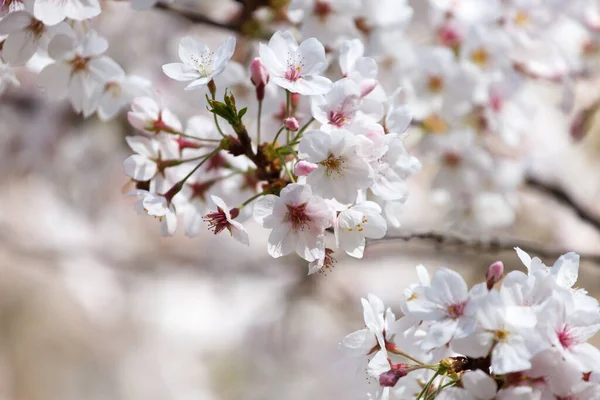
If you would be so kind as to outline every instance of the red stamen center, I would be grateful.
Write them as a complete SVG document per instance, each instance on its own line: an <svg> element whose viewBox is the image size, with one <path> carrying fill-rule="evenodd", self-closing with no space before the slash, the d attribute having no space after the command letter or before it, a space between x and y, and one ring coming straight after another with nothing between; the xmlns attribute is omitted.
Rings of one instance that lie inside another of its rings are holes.
<svg viewBox="0 0 600 400"><path fill-rule="evenodd" d="M304 203L300 205L286 205L287 209L287 212L285 217L285 221L291 223L294 230L304 230L308 225L311 220L310 216L306 215L306 209L307 203Z"/></svg>
<svg viewBox="0 0 600 400"><path fill-rule="evenodd" d="M207 214L204 219L209 225L209 230L211 230L216 234L214 235L218 234L224 230L229 228L230 224L226 217L225 213L221 208L217 207L217 211Z"/></svg>
<svg viewBox="0 0 600 400"><path fill-rule="evenodd" d="M567 326L565 326L561 331L557 332L558 339L561 344L563 348L568 349L577 344L576 340L572 335Z"/></svg>

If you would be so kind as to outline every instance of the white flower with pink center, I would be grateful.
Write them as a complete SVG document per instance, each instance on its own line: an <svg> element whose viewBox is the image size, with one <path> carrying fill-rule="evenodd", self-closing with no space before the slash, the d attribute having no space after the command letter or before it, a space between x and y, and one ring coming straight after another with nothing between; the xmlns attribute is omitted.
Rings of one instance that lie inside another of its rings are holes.
<svg viewBox="0 0 600 400"><path fill-rule="evenodd" d="M47 26L41 21L33 17L28 11L23 10L13 12L9 14L0 21L0 35L8 35L3 43L2 50L2 58L7 62L13 65L22 65L29 60L40 47L45 48L53 36L59 33L68 34L70 30L68 25L63 23L53 26Z"/></svg>
<svg viewBox="0 0 600 400"><path fill-rule="evenodd" d="M115 61L102 54L108 49L108 41L91 29L79 42L71 36L60 34L55 36L48 45L48 54L57 61L47 65L39 74L38 81L53 98L61 98L67 96L75 111L83 114L85 118L96 111L97 104L92 95L98 86L104 84L121 68Z"/></svg>
<svg viewBox="0 0 600 400"><path fill-rule="evenodd" d="M331 128L347 128L352 122L354 117L360 106L360 88L352 79L345 78L334 83L331 91L325 95L313 96L311 100L311 110L312 114L317 121L324 125L322 129Z"/></svg>
<svg viewBox="0 0 600 400"><path fill-rule="evenodd" d="M163 72L169 77L178 81L193 81L186 86L185 90L190 90L198 88L208 84L212 79L222 73L225 69L235 50L236 41L235 37L230 37L213 52L202 42L188 36L181 39L178 50L178 54L181 61L180 63L171 63L163 65Z"/></svg>
<svg viewBox="0 0 600 400"><path fill-rule="evenodd" d="M364 46L360 39L354 39L343 42L340 47L339 64L342 75L356 82L360 86L361 97L367 96L374 90L378 83L376 79L378 71L378 67L376 61L372 58L368 57L364 57Z"/></svg>
<svg viewBox="0 0 600 400"><path fill-rule="evenodd" d="M132 109L128 114L128 122L135 128L141 130L147 133L152 133L157 134L162 132L175 133L181 132L182 128L182 124L176 115L168 109L164 107L151 97L140 97L134 98L131 105Z"/></svg>
<svg viewBox="0 0 600 400"><path fill-rule="evenodd" d="M471 357L484 357L491 353L491 367L496 374L505 374L525 370L531 368L531 360L533 356L548 347L535 329L537 322L537 316L532 308L515 306L508 302L496 291L491 291L477 300L476 321L479 327L473 334L463 338L455 338L451 344L453 350ZM483 290L487 291L485 284L481 284Z"/></svg>
<svg viewBox="0 0 600 400"><path fill-rule="evenodd" d="M445 268L436 271L429 286L418 287L413 290L410 297L406 299L406 306L409 316L431 322L428 329L428 334L424 339L421 347L425 350L431 350L449 343L453 338L464 338L473 332L475 328L475 321L476 303L480 288L476 286L470 294L467 285L463 278L454 271Z"/></svg>
<svg viewBox="0 0 600 400"><path fill-rule="evenodd" d="M317 169L308 174L305 181L312 186L316 193L327 199L334 199L343 204L349 204L355 201L359 190L369 188L373 183L373 170L366 160L364 155L371 143L365 136L355 135L348 131L341 129L328 132L313 130L305 133L299 145L299 152L302 159L318 165Z"/></svg>
<svg viewBox="0 0 600 400"><path fill-rule="evenodd" d="M558 351L562 358L570 362L581 372L588 372L596 369L600 363L600 350L587 341L600 330L600 313L597 309L593 310L585 308L579 308L570 292L566 290L555 290L551 299L546 306L540 311L540 315L544 315L542 334L554 349Z"/></svg>
<svg viewBox="0 0 600 400"><path fill-rule="evenodd" d="M324 72L328 64L323 45L315 38L306 39L299 45L290 32L281 32L277 31L270 40L268 46L261 43L259 50L260 57L269 73L273 82L293 93L298 93L304 95L315 95L328 93L332 85L330 80L320 75Z"/></svg>
<svg viewBox="0 0 600 400"><path fill-rule="evenodd" d="M279 197L274 195L267 195L258 200L254 206L253 216L265 229L272 229L268 241L268 251L271 256L277 258L289 254L294 251L308 262L324 258L325 254L325 229L332 225L334 216L332 211L323 199L313 194L310 186L299 184L290 184L282 190Z"/></svg>
<svg viewBox="0 0 600 400"><path fill-rule="evenodd" d="M229 231L230 235L237 241L245 245L249 245L249 237L243 225L239 222L234 220L239 214L240 210L237 208L230 209L224 201L224 200L217 196L213 195L210 197L217 208L217 211L214 211L207 214L204 219L209 225L209 230L212 230L216 235L225 230Z"/></svg>

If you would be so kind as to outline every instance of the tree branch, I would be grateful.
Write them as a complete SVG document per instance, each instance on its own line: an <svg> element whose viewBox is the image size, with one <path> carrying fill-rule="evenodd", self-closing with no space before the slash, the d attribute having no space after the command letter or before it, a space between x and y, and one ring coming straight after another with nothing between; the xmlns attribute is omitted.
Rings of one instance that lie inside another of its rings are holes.
<svg viewBox="0 0 600 400"><path fill-rule="evenodd" d="M468 250L492 252L497 252L513 250L516 246L531 254L550 258L556 258L572 250L553 248L540 243L530 241L517 238L475 238L453 233L429 231L431 232L408 232L387 236L381 239L369 240L368 242L369 246L382 242L395 240L402 241L420 240L432 242L439 246L450 247L458 247ZM600 254L580 254L581 259L592 262L600 263Z"/></svg>
<svg viewBox="0 0 600 400"><path fill-rule="evenodd" d="M163 10L175 15L178 15L185 18L192 23L196 23L203 24L221 29L227 30L235 32L240 32L240 23L222 22L216 21L212 19L207 17L203 14L191 10L174 7L170 4L159 2L155 5L156 10L157 9Z"/></svg>
<svg viewBox="0 0 600 400"><path fill-rule="evenodd" d="M559 201L573 210L581 220L593 226L600 231L600 216L594 215L594 213L578 204L573 198L558 186L545 183L533 177L530 176L526 178L526 184L531 187L536 189Z"/></svg>

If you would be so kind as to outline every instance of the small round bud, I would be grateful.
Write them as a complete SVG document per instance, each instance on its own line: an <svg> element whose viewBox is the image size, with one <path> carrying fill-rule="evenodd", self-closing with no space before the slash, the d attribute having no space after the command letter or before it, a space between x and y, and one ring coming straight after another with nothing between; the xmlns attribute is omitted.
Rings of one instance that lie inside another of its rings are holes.
<svg viewBox="0 0 600 400"><path fill-rule="evenodd" d="M250 65L250 73L252 82L256 88L257 98L261 102L264 98L265 93L264 89L270 78L269 74L261 59L257 57L258 58L254 58Z"/></svg>
<svg viewBox="0 0 600 400"><path fill-rule="evenodd" d="M297 176L306 176L318 168L318 165L307 161L301 160L296 163L294 167L294 174Z"/></svg>
<svg viewBox="0 0 600 400"><path fill-rule="evenodd" d="M284 124L285 128L291 131L297 131L299 128L299 124L295 117L290 117L285 119L284 120Z"/></svg>
<svg viewBox="0 0 600 400"><path fill-rule="evenodd" d="M452 48L459 46L463 39L463 33L459 29L459 28L450 22L447 22L439 28L438 33L438 38L442 45Z"/></svg>
<svg viewBox="0 0 600 400"><path fill-rule="evenodd" d="M502 279L504 272L504 266L501 261L497 261L489 266L486 275L486 281L488 290L491 290L492 287Z"/></svg>

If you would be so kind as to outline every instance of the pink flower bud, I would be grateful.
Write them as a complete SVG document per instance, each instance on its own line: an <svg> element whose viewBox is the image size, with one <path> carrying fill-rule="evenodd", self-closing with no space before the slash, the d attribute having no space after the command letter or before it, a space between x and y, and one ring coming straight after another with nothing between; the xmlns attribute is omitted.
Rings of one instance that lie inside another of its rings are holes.
<svg viewBox="0 0 600 400"><path fill-rule="evenodd" d="M257 99L260 101L264 99L264 89L267 83L269 82L270 76L268 72L261 59L257 57L258 58L254 58L250 65L251 80L256 88L257 95Z"/></svg>
<svg viewBox="0 0 600 400"><path fill-rule="evenodd" d="M440 27L438 31L438 38L442 45L453 48L459 46L463 39L463 34L458 27L453 24L449 22Z"/></svg>
<svg viewBox="0 0 600 400"><path fill-rule="evenodd" d="M374 90L378 83L377 80L372 79L368 79L361 82L359 86L360 86L361 97L364 97L371 93Z"/></svg>
<svg viewBox="0 0 600 400"><path fill-rule="evenodd" d="M297 131L299 128L299 124L295 117L290 117L285 119L284 120L284 124L285 128L291 131Z"/></svg>
<svg viewBox="0 0 600 400"><path fill-rule="evenodd" d="M502 279L504 272L504 266L501 261L497 261L489 266L486 275L486 281L488 290L491 290L492 287Z"/></svg>
<svg viewBox="0 0 600 400"><path fill-rule="evenodd" d="M294 167L294 174L297 176L306 176L318 168L318 165L307 161L301 160L296 163Z"/></svg>

